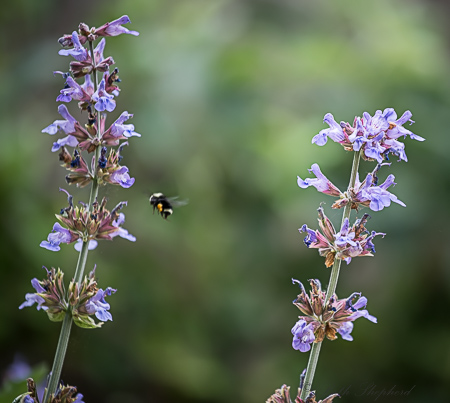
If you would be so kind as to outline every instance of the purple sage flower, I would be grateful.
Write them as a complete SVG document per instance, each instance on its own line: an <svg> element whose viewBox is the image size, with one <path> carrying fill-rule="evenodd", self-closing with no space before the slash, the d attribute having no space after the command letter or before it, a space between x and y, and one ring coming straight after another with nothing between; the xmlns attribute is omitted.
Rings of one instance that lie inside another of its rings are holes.
<svg viewBox="0 0 450 403"><path fill-rule="evenodd" d="M81 62L85 61L89 58L90 58L89 54L86 48L83 47L79 40L78 35L76 31L75 30L72 34L72 38L73 48L69 49L61 49L58 53L59 55L66 56L70 56L74 57L77 61Z"/></svg>
<svg viewBox="0 0 450 403"><path fill-rule="evenodd" d="M378 186L371 186L370 184L372 180L372 175L368 174L365 180L365 185L363 188L361 185L361 190L355 196L355 200L361 204L364 205L368 203L371 210L376 211L381 211L385 207L389 207L392 201L406 208L406 205L401 201L393 194L386 189L393 185L395 186L395 181L394 183L395 176L391 174L388 176L384 183Z"/></svg>
<svg viewBox="0 0 450 403"><path fill-rule="evenodd" d="M69 244L69 243L73 242L79 238L79 234L78 234L63 227L58 223L55 223L53 227L52 231L48 236L47 241L42 241L40 246L46 249L53 251L60 251L60 243L65 243Z"/></svg>
<svg viewBox="0 0 450 403"><path fill-rule="evenodd" d="M311 346L315 339L313 326L308 324L305 320L301 319L294 325L291 331L293 335L293 340L292 345L294 349L302 352L306 352L310 350Z"/></svg>
<svg viewBox="0 0 450 403"><path fill-rule="evenodd" d="M316 178L307 178L304 180L298 176L297 182L299 187L304 189L310 186L314 186L319 192L327 194L333 196L340 197L343 193L332 183L328 179L321 171L318 164L313 164L308 171L316 176Z"/></svg>
<svg viewBox="0 0 450 403"><path fill-rule="evenodd" d="M99 320L104 322L109 320L113 320L110 311L109 313L110 306L105 300L105 296L110 296L111 294L116 292L118 290L108 287L104 292L103 289L99 289L96 294L96 295L91 298L86 305L86 310L89 315L95 313L95 315Z"/></svg>
<svg viewBox="0 0 450 403"><path fill-rule="evenodd" d="M43 305L45 302L44 298L37 294L35 294L38 293L45 293L46 291L41 285L38 279L34 277L31 281L31 283L33 287L36 291L37 292L35 293L28 293L25 295L26 301L22 303L19 307L19 309L23 309L24 307L28 307L34 305L32 304L37 303L37 310L43 309L44 310L48 309L48 307Z"/></svg>
<svg viewBox="0 0 450 403"><path fill-rule="evenodd" d="M71 115L65 105L58 105L58 111L65 120L55 120L53 123L42 130L43 133L47 133L51 135L55 135L58 131L62 131L69 136L62 139L57 140L53 145L52 152L58 151L61 147L66 146L76 147L80 141L82 141L90 137L88 133L85 128L81 127L80 123Z"/></svg>
<svg viewBox="0 0 450 403"><path fill-rule="evenodd" d="M134 136L141 137L141 134L134 132L134 124L124 124L124 122L133 117L133 114L129 114L126 110L119 117L104 133L102 137L102 140L105 145L118 145L120 140L126 139Z"/></svg>
<svg viewBox="0 0 450 403"><path fill-rule="evenodd" d="M334 117L331 113L327 113L324 117L323 122L329 124L330 128L321 130L317 135L313 137L312 142L320 146L327 144L328 137L335 142L343 143L346 139L345 133L343 131L342 127L335 121Z"/></svg>
<svg viewBox="0 0 450 403"><path fill-rule="evenodd" d="M128 188L132 186L135 182L135 178L131 178L128 172L129 171L127 167L125 166L121 166L120 168L116 170L111 174L109 178L109 182L113 184L117 184L124 188Z"/></svg>
<svg viewBox="0 0 450 403"><path fill-rule="evenodd" d="M22 303L19 307L19 309L23 309L25 307L29 307L33 305L35 302L37 305L37 310L43 309L44 310L49 309L46 307L42 305L46 302L43 298L36 294L32 293L27 293L25 296L26 301Z"/></svg>
<svg viewBox="0 0 450 403"><path fill-rule="evenodd" d="M68 76L66 80L66 86L61 90L59 95L56 100L58 102L64 102L68 103L73 99L82 102L91 102L91 97L72 77ZM88 75L84 77L89 77Z"/></svg>
<svg viewBox="0 0 450 403"><path fill-rule="evenodd" d="M121 26L122 25L128 23L132 23L127 15L125 15L111 22L106 23L100 27L95 30L95 35L102 36L117 36L121 34L130 34L136 36L140 34L136 31L131 31L126 28Z"/></svg>
<svg viewBox="0 0 450 403"><path fill-rule="evenodd" d="M108 112L112 112L115 109L116 103L113 95L109 94L105 91L105 79L103 78L100 83L98 89L92 96L92 101L95 102L95 109L100 112L107 110Z"/></svg>
<svg viewBox="0 0 450 403"><path fill-rule="evenodd" d="M55 134L60 130L67 134L71 133L75 131L75 125L77 121L69 112L65 105L59 105L58 110L59 114L65 119L63 120L55 120L53 123L42 130L43 133L47 133L51 135Z"/></svg>
<svg viewBox="0 0 450 403"><path fill-rule="evenodd" d="M119 213L119 215L117 219L112 223L113 226L118 228L118 231L112 233L111 237L119 236L132 242L136 242L136 237L129 233L126 229L122 228L122 225L125 221L125 214L123 213Z"/></svg>

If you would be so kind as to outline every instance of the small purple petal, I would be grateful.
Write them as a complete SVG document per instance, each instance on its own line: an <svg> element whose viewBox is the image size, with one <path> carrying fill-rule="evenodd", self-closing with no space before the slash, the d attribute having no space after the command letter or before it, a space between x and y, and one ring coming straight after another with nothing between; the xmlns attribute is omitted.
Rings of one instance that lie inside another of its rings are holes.
<svg viewBox="0 0 450 403"><path fill-rule="evenodd" d="M115 109L116 103L113 95L109 94L105 91L105 79L103 78L100 83L97 91L92 95L92 99L95 103L95 109L100 112L107 110L108 112L112 112Z"/></svg>
<svg viewBox="0 0 450 403"><path fill-rule="evenodd" d="M99 64L103 59L103 54L106 42L105 38L102 38L94 50L94 54L96 55L96 61L95 59L96 64Z"/></svg>
<svg viewBox="0 0 450 403"><path fill-rule="evenodd" d="M98 243L96 240L89 240L88 250L93 250L97 247ZM81 239L78 239L76 243L74 245L75 250L79 252L80 252L82 248L83 242Z"/></svg>
<svg viewBox="0 0 450 403"><path fill-rule="evenodd" d="M329 129L324 129L320 131L319 134L315 135L312 140L312 143L321 146L325 145L327 142L327 130Z"/></svg>
<svg viewBox="0 0 450 403"><path fill-rule="evenodd" d="M311 346L315 339L312 325L307 325L305 320L301 319L294 326L291 331L294 337L292 344L293 348L302 352L306 352L310 350Z"/></svg>
<svg viewBox="0 0 450 403"><path fill-rule="evenodd" d="M118 231L115 232L110 235L113 239L115 236L119 236L132 242L136 242L136 237L131 234L125 229L121 227L125 220L125 215L122 213L120 213L119 216L112 224L114 227L118 227Z"/></svg>
<svg viewBox="0 0 450 403"><path fill-rule="evenodd" d="M38 293L44 293L46 291L40 284L38 279L36 278L35 278L31 280L31 283L33 287L36 291Z"/></svg>
<svg viewBox="0 0 450 403"><path fill-rule="evenodd" d="M126 166L122 166L121 168L113 172L111 176L110 175L111 181L112 183L117 184L123 187L123 188L127 188L131 187L134 183L135 182L135 178L131 178L128 172L128 168Z"/></svg>
<svg viewBox="0 0 450 403"><path fill-rule="evenodd" d="M66 146L75 147L78 145L78 141L74 136L70 135L60 139L59 139L55 142L53 144L51 151L54 152L58 151L61 147Z"/></svg>
<svg viewBox="0 0 450 403"><path fill-rule="evenodd" d="M37 310L43 309L45 310L49 308L42 306L42 304L46 302L45 301L42 297L36 294L32 293L28 293L25 295L26 301L22 303L19 307L19 309L24 309L22 308L31 306L35 303L37 303Z"/></svg>
<svg viewBox="0 0 450 403"><path fill-rule="evenodd" d="M90 314L96 313L94 314L99 320L104 321L113 320L112 316L108 310L110 309L110 305L106 302L104 298L118 291L109 287L104 291L101 289L98 290L96 295L91 298L86 305L86 311Z"/></svg>
<svg viewBox="0 0 450 403"><path fill-rule="evenodd" d="M338 330L339 333L343 339L349 341L353 341L353 337L349 334L352 332L354 326L352 322L344 322L343 324Z"/></svg>
<svg viewBox="0 0 450 403"><path fill-rule="evenodd" d="M69 243L76 239L74 237L70 231L63 227L59 223L55 223L53 227L52 231L48 236L46 241L41 242L40 246L46 249L53 251L60 251L59 243Z"/></svg>
<svg viewBox="0 0 450 403"><path fill-rule="evenodd" d="M40 243L40 247L44 248L51 251L59 251L60 249L59 244L56 245L47 241L43 241Z"/></svg>
<svg viewBox="0 0 450 403"><path fill-rule="evenodd" d="M345 140L345 138L342 127L335 120L332 114L331 113L327 113L324 118L324 123L327 123L330 127L327 131L327 136L331 139L336 142L340 142Z"/></svg>

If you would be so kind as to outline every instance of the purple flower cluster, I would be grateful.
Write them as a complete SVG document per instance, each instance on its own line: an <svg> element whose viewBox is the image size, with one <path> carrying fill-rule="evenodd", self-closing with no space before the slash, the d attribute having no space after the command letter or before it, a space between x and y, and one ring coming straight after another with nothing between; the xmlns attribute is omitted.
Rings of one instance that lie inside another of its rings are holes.
<svg viewBox="0 0 450 403"><path fill-rule="evenodd" d="M137 239L122 227L126 216L118 211L128 202L120 202L111 212L106 209L106 198L103 199L101 203L94 201L92 212L83 205L80 207L74 207L71 195L63 189L59 189L68 195L69 206L61 210L61 214L56 215L57 219L67 227L64 227L57 222L54 225L52 231L48 236L46 241L42 241L40 246L51 251L59 251L61 243L69 244L75 242L86 241L90 241L89 249L94 249L97 245L96 240L104 239L111 240L115 237L118 236L133 242Z"/></svg>
<svg viewBox="0 0 450 403"><path fill-rule="evenodd" d="M390 174L382 184L378 186L378 178L376 175L381 166L390 164L385 163L377 165L373 172L367 174L366 178L360 183L358 172L356 177L355 186L349 189L345 192L340 191L321 171L318 164L313 164L309 172L314 174L317 178L307 178L304 180L297 176L297 183L299 187L304 189L311 186L315 187L319 192L340 198L331 206L334 208L341 208L350 203L352 209L358 209L359 206L369 207L372 211L380 211L385 207L389 207L392 201L404 207L407 206L393 194L386 190L391 186L395 186L394 175Z"/></svg>
<svg viewBox="0 0 450 403"><path fill-rule="evenodd" d="M305 315L299 317L299 320L292 330L294 336L293 343L293 348L302 352L309 351L311 343L316 342L321 342L326 337L330 340L335 340L337 337L336 333L340 334L343 339L349 341L353 340L351 333L353 329L353 321L359 318L363 317L376 324L378 320L368 312L365 308L367 304L367 298L361 296L361 293L352 293L347 299L338 299L335 294L327 300L326 297L326 292L322 290L319 280L310 280L311 290L308 296L302 283L293 279L293 283L299 285L301 292L293 303Z"/></svg>
<svg viewBox="0 0 450 403"><path fill-rule="evenodd" d="M112 316L109 311L110 305L105 301L105 297L109 296L118 291L108 286L105 290L97 288L97 283L95 277L95 267L89 275L84 280L81 285L73 281L69 285L67 296L68 300L66 298L66 293L63 281L64 274L60 269L56 270L53 268L49 271L44 267L47 272L47 278L41 281L36 278L30 281L36 293L26 293L25 300L18 308L21 309L37 304L37 310L43 309L47 314L50 320L57 322L63 320L70 306L73 319L78 326L86 328L93 328L100 327L103 322L110 320L112 321ZM102 322L96 323L92 320L91 315L95 315Z"/></svg>
<svg viewBox="0 0 450 403"><path fill-rule="evenodd" d="M375 160L380 163L387 159L389 152L398 156L399 160L407 161L404 144L397 140L401 137L405 138L408 136L412 139L419 141L426 140L402 126L407 122L414 123L411 119L412 115L410 111L406 111L401 117L397 119L397 115L393 108L387 108L383 111L379 110L372 116L366 112L363 113L363 117L355 117L353 126L345 122L337 123L331 113L327 113L324 118L324 123L328 124L330 128L321 130L317 135L313 137L312 142L323 147L327 142L328 138L341 144L346 150L353 151L358 151L363 150L362 157L367 160Z"/></svg>
<svg viewBox="0 0 450 403"><path fill-rule="evenodd" d="M352 258L360 256L372 256L375 252L375 248L372 241L376 235L380 235L384 237L385 233L380 233L373 231L369 234L365 227L368 218L368 214L363 215L361 219L356 220L353 226L350 227L348 218L345 218L340 231L336 232L332 223L324 213L323 208L319 207L318 211L319 215L319 226L322 232L318 230L312 230L305 223L299 230L299 232L306 232L307 236L303 239L305 244L308 248L315 248L319 249L319 254L325 258L325 263L326 267L332 266L335 259L345 260L348 265L351 262Z"/></svg>
<svg viewBox="0 0 450 403"><path fill-rule="evenodd" d="M113 320L110 311L110 305L106 302L105 298L113 294L118 290L108 287L104 290L102 288L98 288L95 276L95 266L88 276L86 276L81 284L73 281L69 284L69 303L72 308L72 316L74 321L79 327L86 328L99 328L104 322ZM93 315L102 322L96 323L92 318Z"/></svg>
<svg viewBox="0 0 450 403"><path fill-rule="evenodd" d="M63 280L64 273L59 269L56 271L53 267L50 271L44 267L47 273L47 278L41 281L36 278L32 279L31 283L36 292L37 293L27 293L25 296L25 301L19 307L19 309L37 304L37 310L43 309L48 315L50 320L55 321L62 321L68 308L68 305L65 299L65 290Z"/></svg>

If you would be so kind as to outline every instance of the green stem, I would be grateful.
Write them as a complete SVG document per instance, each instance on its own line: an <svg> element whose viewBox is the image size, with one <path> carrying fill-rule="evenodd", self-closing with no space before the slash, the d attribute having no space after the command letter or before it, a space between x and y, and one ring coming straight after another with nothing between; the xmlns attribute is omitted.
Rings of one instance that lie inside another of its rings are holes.
<svg viewBox="0 0 450 403"><path fill-rule="evenodd" d="M305 400L311 389L312 384L321 348L322 342L313 343L308 362L304 383L301 394L301 399ZM330 297L334 296L339 276L340 268L342 260L337 258L335 258L332 268L325 301L328 301ZM361 152L354 152L351 175L348 190L354 188L358 171ZM344 209L341 227L347 217L349 220L351 211L351 203L347 203Z"/></svg>
<svg viewBox="0 0 450 403"><path fill-rule="evenodd" d="M61 372L70 336L70 332L72 324L72 317L70 312L67 312L64 318L59 339L56 352L51 374L48 386L45 392L43 402L45 403L50 396L55 393L58 386L59 381Z"/></svg>
<svg viewBox="0 0 450 403"><path fill-rule="evenodd" d="M56 392L59 382L69 340L72 323L72 315L69 308L64 318L58 343L50 377L49 383L44 396L43 402L46 403L49 397ZM85 241L82 245L77 264L74 278L79 283L81 283L87 259L89 241Z"/></svg>
<svg viewBox="0 0 450 403"><path fill-rule="evenodd" d="M97 81L96 68L94 52L93 43L92 41L89 41L89 46L91 57L94 67L92 72L94 80L93 79L95 93L97 90Z"/></svg>
<svg viewBox="0 0 450 403"><path fill-rule="evenodd" d="M69 340L72 323L72 314L70 308L66 312L62 325L61 331L49 380L48 386L44 393L43 403L49 402L51 394L55 394L58 387L62 369ZM79 285L82 282L88 254L89 239L83 242L79 255L75 272L74 279ZM97 198L99 188L96 169L94 168L93 177L88 206L89 211L93 211L93 204ZM101 130L101 117L98 112L98 119L97 128L98 126L97 137L100 139L102 135ZM95 151L94 166L95 167L100 156L101 147L97 147ZM94 64L93 76L94 88L97 92L97 79ZM93 63L95 63L94 58L93 43L89 42L90 51L92 56Z"/></svg>

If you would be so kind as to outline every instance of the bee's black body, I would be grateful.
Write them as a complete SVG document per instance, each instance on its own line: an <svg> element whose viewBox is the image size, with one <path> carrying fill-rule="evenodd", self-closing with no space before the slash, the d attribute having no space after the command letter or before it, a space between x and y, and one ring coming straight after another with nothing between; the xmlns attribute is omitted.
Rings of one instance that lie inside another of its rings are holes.
<svg viewBox="0 0 450 403"><path fill-rule="evenodd" d="M173 213L172 205L168 198L163 194L161 193L155 193L151 195L149 199L150 203L153 207L153 212L156 209L163 218L166 219Z"/></svg>

